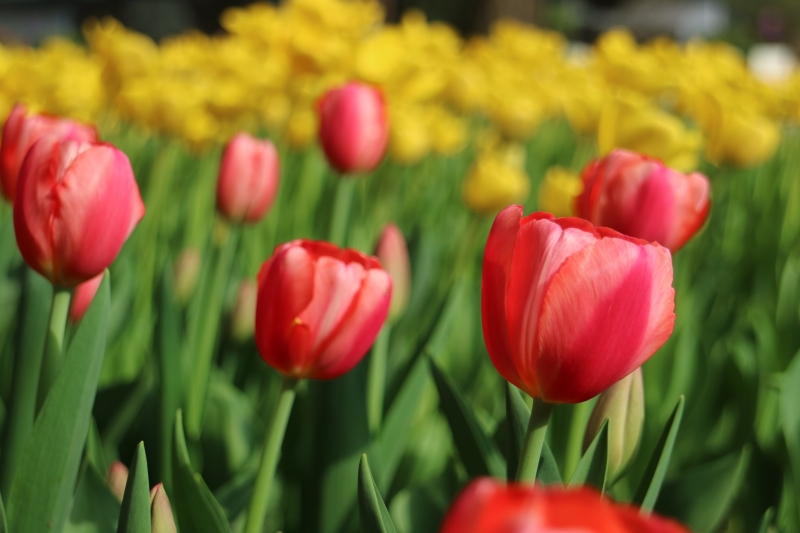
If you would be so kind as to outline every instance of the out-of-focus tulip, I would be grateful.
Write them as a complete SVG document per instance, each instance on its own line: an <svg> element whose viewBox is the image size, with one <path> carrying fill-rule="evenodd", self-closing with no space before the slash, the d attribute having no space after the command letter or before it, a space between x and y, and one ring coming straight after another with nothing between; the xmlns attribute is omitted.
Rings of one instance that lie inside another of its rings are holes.
<svg viewBox="0 0 800 533"><path fill-rule="evenodd" d="M659 161L624 150L615 150L609 155L587 165L582 174L584 190L575 203L577 214L595 225L608 227L627 235L649 241L655 241L674 252L681 248L702 226L707 217L710 207L710 186L706 176L696 172L685 174L667 167Z"/></svg>
<svg viewBox="0 0 800 533"><path fill-rule="evenodd" d="M319 119L311 106L301 106L296 108L290 113L286 129L286 136L290 147L296 150L303 150L308 148L314 141L319 128Z"/></svg>
<svg viewBox="0 0 800 533"><path fill-rule="evenodd" d="M703 127L708 139L706 146L706 155L709 160L718 163L729 163L741 167L755 166L771 159L777 150L781 139L780 127L776 121L752 110L748 110L734 102L724 104L713 97L705 100L707 104L698 118Z"/></svg>
<svg viewBox="0 0 800 533"><path fill-rule="evenodd" d="M583 182L577 174L565 168L556 166L548 169L539 187L538 196L538 207L540 211L548 212L558 217L574 216L574 206L575 200L583 190Z"/></svg>
<svg viewBox="0 0 800 533"><path fill-rule="evenodd" d="M620 504L604 498L592 488L584 487L575 489L553 488L519 484L506 485L492 478L478 478L469 484L456 499L445 516L439 533L546 533L566 532L605 533L689 533L688 529L676 522L656 515L640 514L639 509L630 505Z"/></svg>
<svg viewBox="0 0 800 533"><path fill-rule="evenodd" d="M159 483L152 488L150 493L151 511L151 533L177 533L177 530L169 499L164 488L162 483Z"/></svg>
<svg viewBox="0 0 800 533"><path fill-rule="evenodd" d="M221 163L217 188L217 208L228 219L235 222L258 222L272 206L277 194L280 178L280 165L277 151L273 143L267 140L259 140L245 133L239 133L232 138L224 150Z"/></svg>
<svg viewBox="0 0 800 533"><path fill-rule="evenodd" d="M194 247L190 247L183 250L176 259L173 268L174 287L177 300L182 304L188 302L197 284L201 269L201 264L202 260L200 250Z"/></svg>
<svg viewBox="0 0 800 533"><path fill-rule="evenodd" d="M585 220L574 218L556 219L548 213L535 213L523 218L522 206L511 205L498 215L490 231L484 255L482 286L483 331L488 352L496 368L505 379L530 395L549 403L578 403L590 399L641 366L670 336L674 325L674 298L672 262L668 249L600 227L596 228Z"/></svg>
<svg viewBox="0 0 800 533"><path fill-rule="evenodd" d="M256 281L252 279L243 279L239 286L236 300L231 317L231 335L237 342L242 342L252 337L254 332L256 311L257 293L258 287Z"/></svg>
<svg viewBox="0 0 800 533"><path fill-rule="evenodd" d="M492 214L513 202L524 200L528 195L530 188L530 182L524 167L524 152L521 147L512 145L508 147L488 150L480 154L468 173L462 192L463 198L468 207L479 214Z"/></svg>
<svg viewBox="0 0 800 533"><path fill-rule="evenodd" d="M73 323L77 323L82 319L89 307L102 281L104 273L102 273L78 285L75 289L70 301L69 318Z"/></svg>
<svg viewBox="0 0 800 533"><path fill-rule="evenodd" d="M297 240L278 246L270 259L263 264L258 276L258 295L256 311L255 334L257 345L263 359L284 376L298 378L331 379L346 373L358 363L372 344L386 319L391 299L392 283L390 275L382 269L378 260L351 249L341 249L327 242Z"/></svg>
<svg viewBox="0 0 800 533"><path fill-rule="evenodd" d="M75 286L100 274L113 262L127 238L144 215L145 210L129 160L124 153L109 144L62 141L52 136L45 136L33 145L25 159L20 173L14 204L14 224L17 242L23 257L29 266L58 286Z"/></svg>
<svg viewBox="0 0 800 533"><path fill-rule="evenodd" d="M115 461L110 464L107 473L107 482L112 491L120 501L123 499L129 473L128 469L124 464L119 461Z"/></svg>
<svg viewBox="0 0 800 533"><path fill-rule="evenodd" d="M426 118L424 109L420 106L394 106L391 111L389 156L395 161L404 164L413 164L418 162L431 152L433 142Z"/></svg>
<svg viewBox="0 0 800 533"><path fill-rule="evenodd" d="M617 479L625 470L633 458L639 445L644 421L644 394L641 367L612 386L601 394L593 410L586 429L583 446L585 451L602 427L605 420L609 420L608 437L609 446L608 455L608 474L610 479Z"/></svg>
<svg viewBox="0 0 800 533"><path fill-rule="evenodd" d="M388 142L389 132L386 109L383 96L378 89L361 83L353 82L327 92L319 101L318 110L320 123L319 136L321 144L329 162L335 169L344 174L368 172L376 168L383 158Z"/></svg>
<svg viewBox="0 0 800 533"><path fill-rule="evenodd" d="M389 274L392 280L392 299L389 312L389 319L393 321L400 317L406 309L410 292L411 278L409 254L405 239L399 228L394 224L387 224L384 228L377 246L375 254L383 267Z"/></svg>
<svg viewBox="0 0 800 533"><path fill-rule="evenodd" d="M71 120L41 115L34 115L26 116L25 106L16 105L12 110L5 123L0 144L0 182L2 193L6 199L13 202L18 178L23 161L26 155L35 142L45 135L52 135L64 141L69 140L84 142L96 142L97 138L96 130L92 127Z"/></svg>

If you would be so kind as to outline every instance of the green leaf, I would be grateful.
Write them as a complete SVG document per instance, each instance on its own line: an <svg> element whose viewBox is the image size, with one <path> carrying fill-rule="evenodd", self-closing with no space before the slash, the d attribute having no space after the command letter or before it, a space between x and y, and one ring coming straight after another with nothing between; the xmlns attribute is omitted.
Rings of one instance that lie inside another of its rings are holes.
<svg viewBox="0 0 800 533"><path fill-rule="evenodd" d="M681 422L684 406L684 398L682 395L669 418L661 435L640 482L632 502L639 505L643 512L650 512L655 505L668 468L675 442Z"/></svg>
<svg viewBox="0 0 800 533"><path fill-rule="evenodd" d="M103 281L68 350L61 370L48 395L28 440L29 444L21 458L11 491L8 504L8 521L12 532L47 533L62 530L69 514L82 454L86 440L105 348L108 311L110 303L110 274L106 271Z"/></svg>
<svg viewBox="0 0 800 533"><path fill-rule="evenodd" d="M513 481L515 477L531 412L517 388L506 381L505 386L506 408L506 425L508 432L507 442L508 446L506 459L507 463L506 473L508 481ZM545 485L554 484L563 484L557 462L549 446L544 442L537 472L537 480Z"/></svg>
<svg viewBox="0 0 800 533"><path fill-rule="evenodd" d="M172 269L168 266L165 270L162 278L157 329L157 350L160 372L160 390L159 435L161 447L159 457L160 461L159 470L163 482L168 491L172 490L171 475L172 437L175 414L180 405L181 391L181 320L180 309L175 299L172 283Z"/></svg>
<svg viewBox="0 0 800 533"><path fill-rule="evenodd" d="M536 477L537 481L538 481L545 485L556 484L563 485L563 481L561 477L557 462L554 455L547 442L544 442Z"/></svg>
<svg viewBox="0 0 800 533"><path fill-rule="evenodd" d="M87 438L85 452L87 461L96 468L98 472L106 472L108 468L108 464L105 459L101 437L94 417L92 417Z"/></svg>
<svg viewBox="0 0 800 533"><path fill-rule="evenodd" d="M608 420L605 420L600 430L597 434L579 462L569 482L569 486L582 485L592 485L604 493L607 478L608 460Z"/></svg>
<svg viewBox="0 0 800 533"><path fill-rule="evenodd" d="M800 389L797 385L800 381L800 351L793 358L783 376L780 395L780 407L782 424L795 486L795 493L798 499L798 509L800 509Z"/></svg>
<svg viewBox="0 0 800 533"><path fill-rule="evenodd" d="M173 488L174 498L173 505L176 512L176 521L182 531L190 531L194 533L230 533L231 529L226 519L224 511L206 485L201 476L193 471L189 458L184 432L182 414L178 411L175 420L172 465Z"/></svg>
<svg viewBox="0 0 800 533"><path fill-rule="evenodd" d="M7 524L5 511L2 499L0 496L0 533L8 533L8 528Z"/></svg>
<svg viewBox="0 0 800 533"><path fill-rule="evenodd" d="M370 471L366 455L362 455L359 466L359 479L358 492L359 510L361 526L361 533L396 533L395 527L383 500L374 481Z"/></svg>
<svg viewBox="0 0 800 533"><path fill-rule="evenodd" d="M494 444L482 430L474 414L467 404L461 392L456 386L438 367L431 358L429 362L440 399L439 406L441 411L447 420L453 434L453 439L460 457L470 477L489 476L502 478L505 471L505 466L499 452Z"/></svg>
<svg viewBox="0 0 800 533"><path fill-rule="evenodd" d="M675 517L696 533L711 533L718 530L721 523L726 516L737 495L745 475L749 459L749 451L746 447L740 452L736 452L686 471L664 484L656 509L659 514Z"/></svg>
<svg viewBox="0 0 800 533"><path fill-rule="evenodd" d="M68 523L64 529L64 533L115 533L120 515L120 503L116 496L112 493L107 483L90 462L86 467L79 481Z"/></svg>
<svg viewBox="0 0 800 533"><path fill-rule="evenodd" d="M759 533L768 533L769 529L773 522L775 512L774 508L770 507L765 512L762 518L759 529Z"/></svg>
<svg viewBox="0 0 800 533"><path fill-rule="evenodd" d="M136 449L131 465L122 503L117 533L150 533L151 528L150 501L149 495L150 489L147 465L147 460L143 441L140 442Z"/></svg>

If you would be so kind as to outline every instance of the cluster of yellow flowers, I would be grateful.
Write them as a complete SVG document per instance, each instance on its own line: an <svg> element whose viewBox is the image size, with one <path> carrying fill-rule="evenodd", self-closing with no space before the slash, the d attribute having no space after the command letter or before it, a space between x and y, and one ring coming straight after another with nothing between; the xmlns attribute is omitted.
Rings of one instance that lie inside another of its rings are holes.
<svg viewBox="0 0 800 533"><path fill-rule="evenodd" d="M407 12L398 25L383 24L383 10L377 0L287 0L280 6L261 4L226 10L221 21L226 33L217 37L191 32L156 43L110 19L88 21L83 29L89 49L56 39L39 48L0 47L0 119L20 100L39 110L90 120L108 112L155 131L180 137L199 147L228 139L235 131L265 128L273 135L284 137L293 148L303 149L315 140L316 130L315 102L326 89L354 78L381 86L387 101L391 125L390 158L411 165L432 152L448 156L464 149L474 129L500 140L477 144L478 160L468 179L465 196L476 196L485 172L507 177L501 189L508 197L527 193L528 185L518 147L546 120L563 115L580 134L596 136L598 152L605 153L620 146L660 158L677 169L695 169L701 149L712 162L751 165L770 159L780 140L780 121L800 119L800 72L780 84L768 85L751 76L739 51L723 43L692 42L683 45L661 38L640 46L624 29L605 33L592 48L571 46L563 35L511 21L496 22L489 35L464 40L448 25L428 22L420 12Z"/></svg>

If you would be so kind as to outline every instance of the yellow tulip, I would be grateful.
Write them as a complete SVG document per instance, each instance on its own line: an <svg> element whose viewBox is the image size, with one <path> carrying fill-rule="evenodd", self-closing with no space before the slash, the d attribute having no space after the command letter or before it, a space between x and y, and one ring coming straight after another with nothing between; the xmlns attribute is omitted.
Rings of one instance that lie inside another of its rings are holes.
<svg viewBox="0 0 800 533"><path fill-rule="evenodd" d="M548 169L539 187L538 194L538 210L548 212L558 217L574 216L574 200L583 190L583 182L578 174L562 167L555 166Z"/></svg>
<svg viewBox="0 0 800 533"><path fill-rule="evenodd" d="M424 109L420 106L408 105L391 105L390 110L390 140L388 152L391 159L401 164L413 164L420 161L429 154L432 147L431 133Z"/></svg>
<svg viewBox="0 0 800 533"><path fill-rule="evenodd" d="M466 124L464 119L452 113L441 106L432 106L429 111L430 130L432 135L432 147L438 153L445 156L452 156L464 149L466 145L468 133Z"/></svg>
<svg viewBox="0 0 800 533"><path fill-rule="evenodd" d="M307 148L316 141L318 131L318 115L310 104L298 106L290 114L286 132L286 137L290 147L296 150L302 150Z"/></svg>
<svg viewBox="0 0 800 533"><path fill-rule="evenodd" d="M462 194L464 201L469 208L480 214L490 215L513 203L522 201L528 196L530 188L530 182L524 168L524 148L516 145L511 145L506 147L480 153L468 173L462 189Z"/></svg>

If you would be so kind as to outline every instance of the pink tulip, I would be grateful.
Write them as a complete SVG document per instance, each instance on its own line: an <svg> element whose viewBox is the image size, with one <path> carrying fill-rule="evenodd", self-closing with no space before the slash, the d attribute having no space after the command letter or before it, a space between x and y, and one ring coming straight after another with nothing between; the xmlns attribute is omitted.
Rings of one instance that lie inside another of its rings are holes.
<svg viewBox="0 0 800 533"><path fill-rule="evenodd" d="M320 122L319 133L320 142L329 162L335 169L344 174L368 172L376 168L382 160L387 147L389 132L387 115L383 97L378 89L361 83L352 82L340 87L329 91L319 100L318 109Z"/></svg>
<svg viewBox="0 0 800 533"><path fill-rule="evenodd" d="M102 281L104 273L102 273L78 285L75 289L70 301L69 318L74 324L81 320L87 311Z"/></svg>
<svg viewBox="0 0 800 533"><path fill-rule="evenodd" d="M162 483L159 483L152 488L150 493L151 513L151 529L150 533L177 533L177 530L170 502Z"/></svg>
<svg viewBox="0 0 800 533"><path fill-rule="evenodd" d="M12 110L5 123L0 144L0 187L5 198L13 202L21 166L28 151L35 142L45 135L53 135L62 140L71 140L85 142L97 142L97 134L95 128L71 120L43 115L36 115L26 116L25 106L18 104Z"/></svg>
<svg viewBox="0 0 800 533"><path fill-rule="evenodd" d="M394 224L387 224L382 233L376 249L375 254L392 279L393 285L392 300L389 313L392 319L396 319L405 311L408 301L410 290L411 278L409 254L405 239L399 228Z"/></svg>
<svg viewBox="0 0 800 533"><path fill-rule="evenodd" d="M14 224L17 242L23 257L28 265L56 285L74 287L100 274L113 262L127 238L144 214L145 209L129 162L125 154L109 144L63 141L53 136L45 136L32 146L21 168L14 205Z"/></svg>
<svg viewBox="0 0 800 533"><path fill-rule="evenodd" d="M245 133L239 133L230 140L223 153L220 169L217 190L217 206L219 211L230 220L236 222L258 222L272 206L277 195L280 178L280 164L277 151L273 143L267 140L259 140Z"/></svg>
<svg viewBox="0 0 800 533"><path fill-rule="evenodd" d="M668 250L656 244L625 236L606 228L596 228L586 221L575 218L556 218L546 213L535 213L523 218L521 205L506 207L496 218L489 235L484 255L482 293L483 332L489 354L496 368L504 378L530 395L551 403L578 403L592 398L643 364L670 336L674 323L674 295L671 257Z"/></svg>
<svg viewBox="0 0 800 533"><path fill-rule="evenodd" d="M627 235L658 243L674 252L681 248L702 226L708 215L710 187L707 177L697 172L685 174L667 167L660 161L629 151L618 149L604 158L591 162L583 171L584 192L576 199L576 211L580 216L598 226L606 226Z"/></svg>
<svg viewBox="0 0 800 533"><path fill-rule="evenodd" d="M389 274L381 268L378 260L351 249L341 249L327 242L297 240L278 246L270 259L263 264L259 273L255 325L256 342L263 360L285 376L297 378L332 379L349 371L363 358L386 320L392 294L392 282Z"/></svg>
<svg viewBox="0 0 800 533"><path fill-rule="evenodd" d="M108 484L112 491L117 497L117 499L121 501L124 496L125 489L129 475L129 470L124 464L119 461L114 461L109 465L106 477Z"/></svg>

